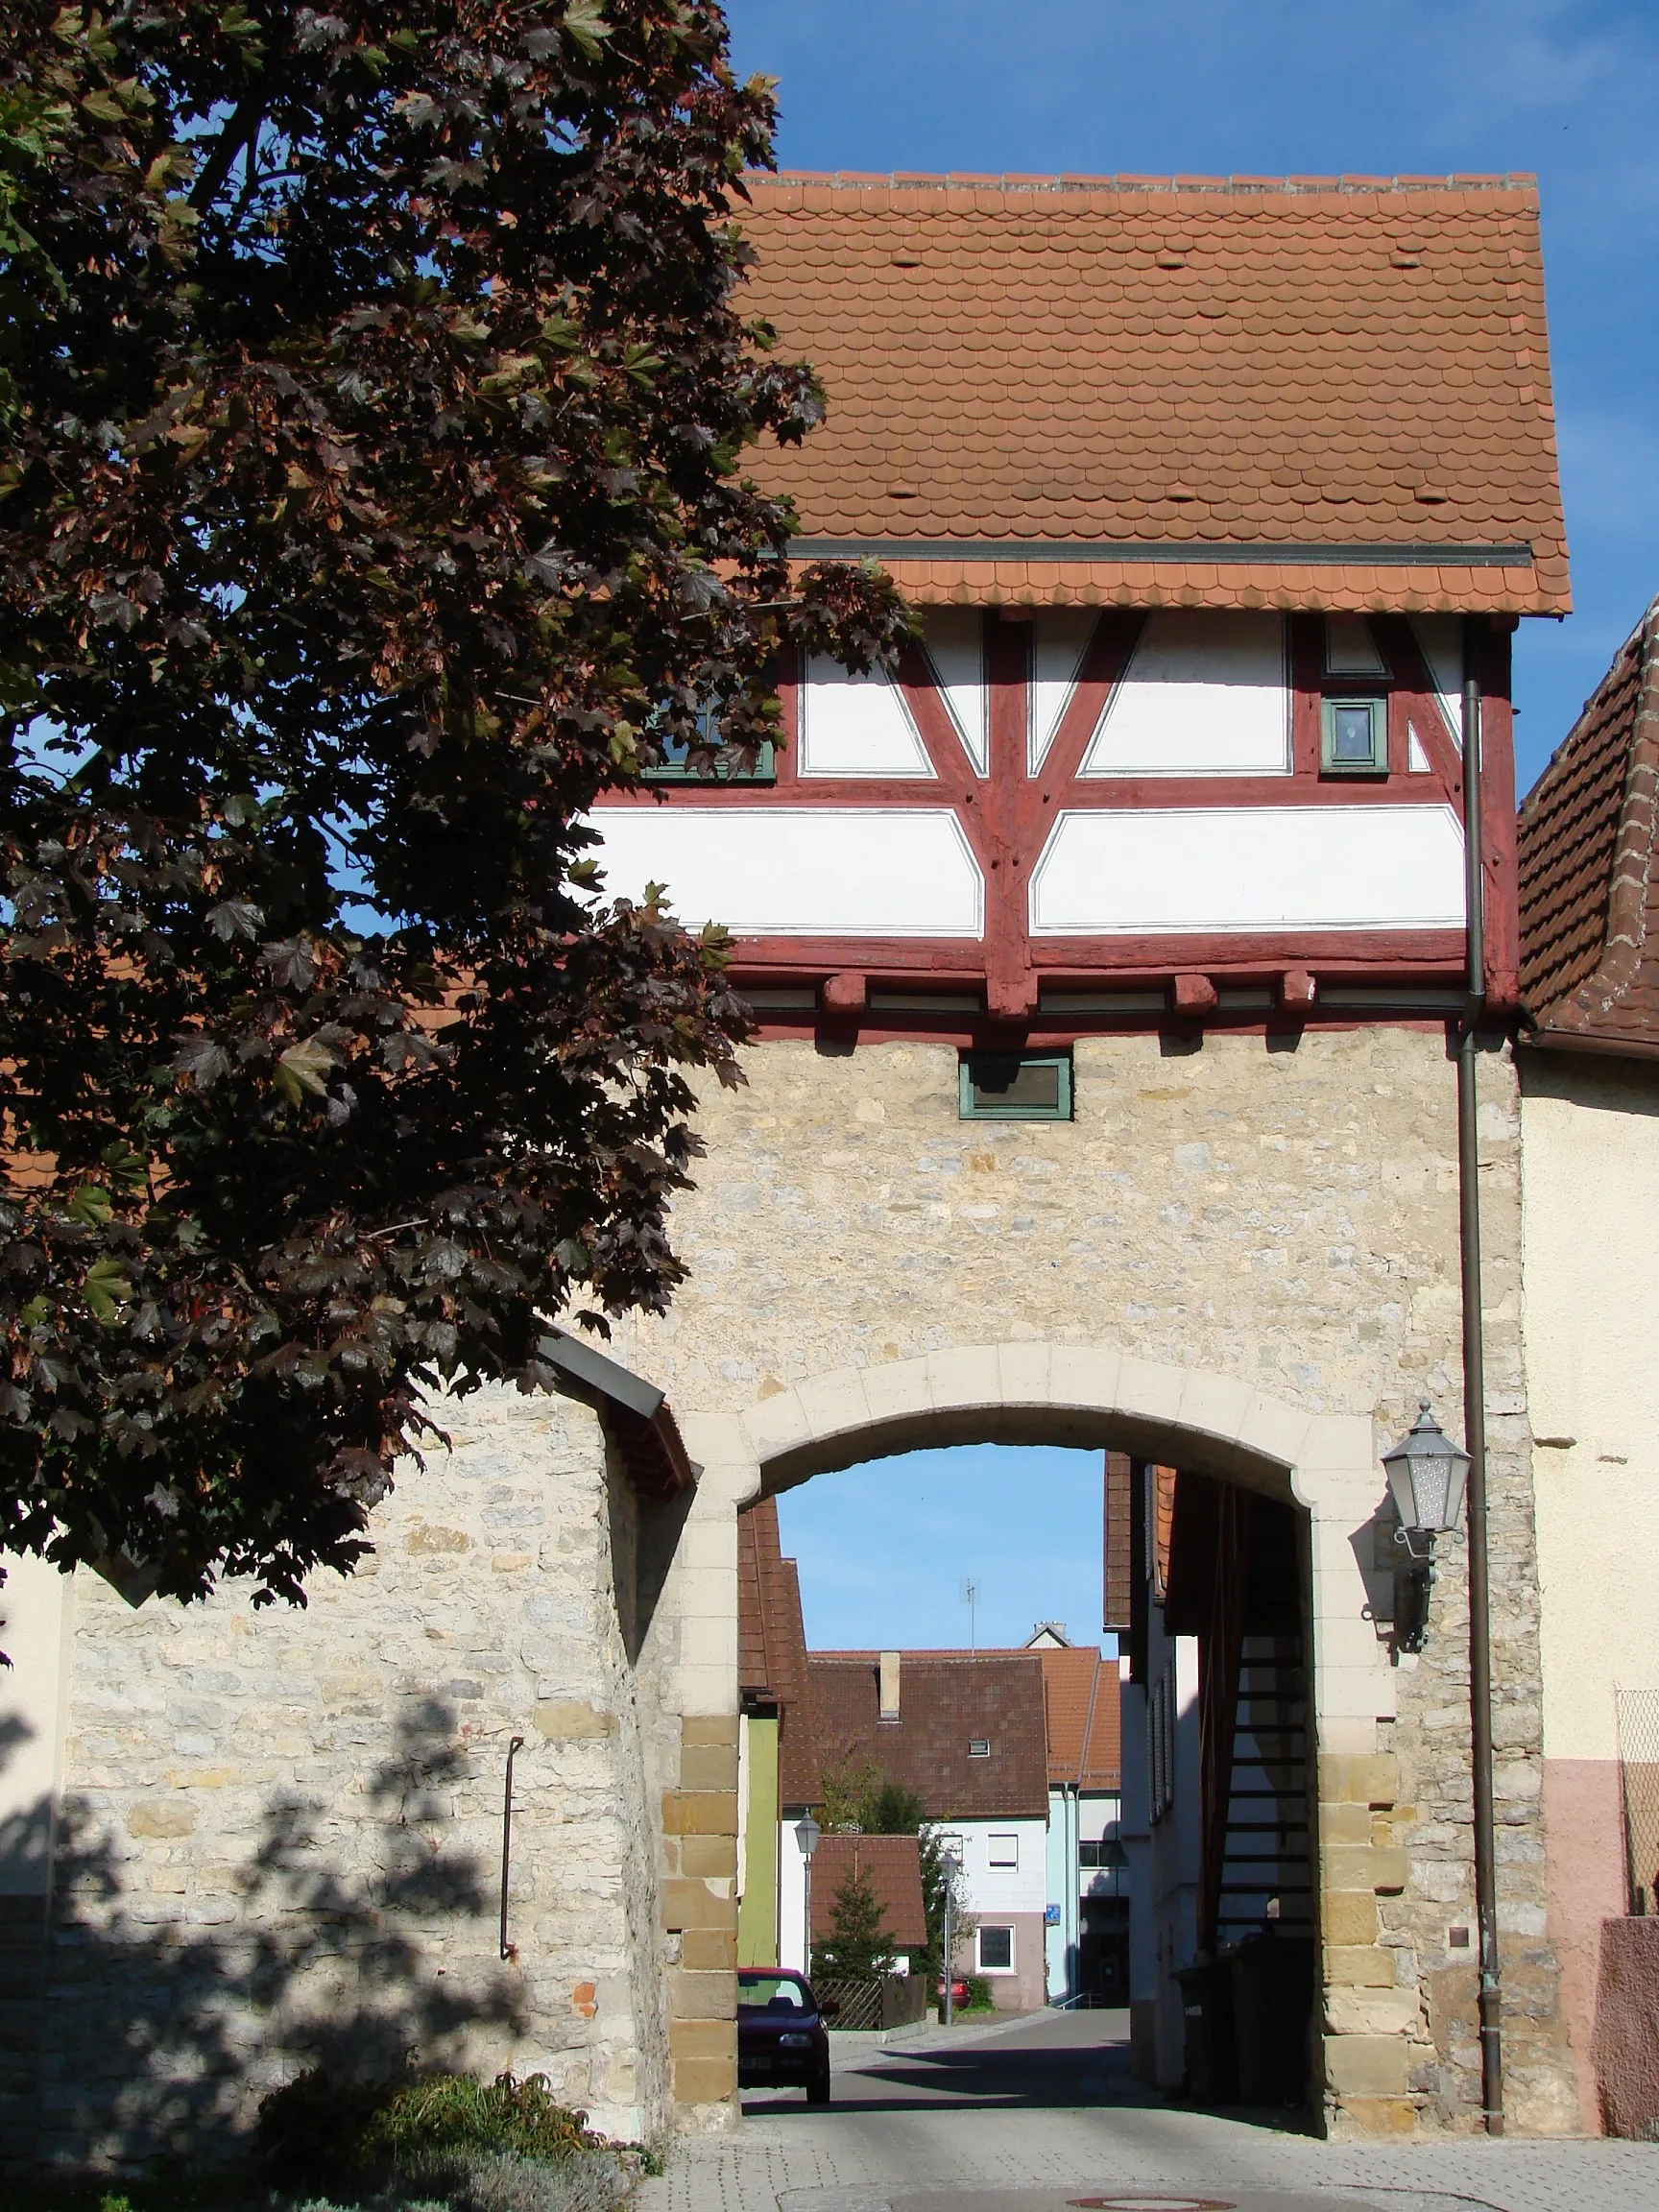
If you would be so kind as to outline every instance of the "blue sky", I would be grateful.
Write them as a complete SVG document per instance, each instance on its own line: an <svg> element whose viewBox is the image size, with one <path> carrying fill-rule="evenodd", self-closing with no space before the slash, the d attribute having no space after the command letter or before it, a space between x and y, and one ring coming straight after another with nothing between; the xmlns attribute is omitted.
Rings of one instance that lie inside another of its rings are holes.
<svg viewBox="0 0 1659 2212"><path fill-rule="evenodd" d="M977 1646L1022 1644L1040 1619L1063 1620L1074 1644L1099 1637L1103 1455L1096 1451L983 1446L919 1452L818 1478L779 1499L782 1549L799 1561L807 1643L815 1648L968 1647L971 1611L960 1594L965 1577L978 1586L974 1621Z"/></svg>
<svg viewBox="0 0 1659 2212"><path fill-rule="evenodd" d="M1659 12L1653 0L729 0L736 64L780 79L781 162L815 169L1256 174L1535 172L1540 180L1561 461L1577 612L1566 624L1524 623L1517 646L1517 744L1522 789L1534 779L1659 584L1659 427L1651 365L1659 340Z"/></svg>
<svg viewBox="0 0 1659 2212"><path fill-rule="evenodd" d="M736 65L780 79L781 162L810 169L1176 174L1536 173L1540 182L1561 464L1577 611L1565 624L1525 623L1517 640L1518 771L1525 791L1659 586L1659 421L1652 366L1659 338L1659 11L1654 0L729 0ZM808 1637L816 1646L965 1643L960 1576L981 1580L980 1642L1023 1640L1034 1619L1053 1615L1092 1633L1099 1608L1099 1459L1094 1454L926 1454L819 1479L781 1501L785 1546L800 1557Z"/></svg>

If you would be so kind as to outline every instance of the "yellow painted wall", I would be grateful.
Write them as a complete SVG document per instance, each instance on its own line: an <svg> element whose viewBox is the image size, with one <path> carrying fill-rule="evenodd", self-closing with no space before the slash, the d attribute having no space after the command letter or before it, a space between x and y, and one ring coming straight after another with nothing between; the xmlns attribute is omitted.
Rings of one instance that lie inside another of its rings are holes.
<svg viewBox="0 0 1659 2212"><path fill-rule="evenodd" d="M1540 1580L1544 1748L1550 1759L1610 1760L1617 1756L1614 1688L1659 1688L1659 1065L1531 1052L1523 1056L1524 1334L1532 1435Z"/></svg>
<svg viewBox="0 0 1659 2212"><path fill-rule="evenodd" d="M738 1965L768 1965L778 1961L779 1724L776 1719L750 1718L746 1725L747 1817L745 1831L745 1878L738 1917L737 1956Z"/></svg>

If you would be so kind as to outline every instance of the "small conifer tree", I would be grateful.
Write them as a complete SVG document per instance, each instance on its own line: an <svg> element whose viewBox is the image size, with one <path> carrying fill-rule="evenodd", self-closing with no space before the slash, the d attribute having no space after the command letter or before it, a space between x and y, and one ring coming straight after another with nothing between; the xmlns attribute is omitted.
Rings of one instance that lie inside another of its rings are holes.
<svg viewBox="0 0 1659 2212"><path fill-rule="evenodd" d="M867 1980L886 1970L895 1950L895 1937L885 1922L883 1909L864 1872L856 1864L839 1886L833 1900L827 1941L815 1948L814 1973L828 1980Z"/></svg>

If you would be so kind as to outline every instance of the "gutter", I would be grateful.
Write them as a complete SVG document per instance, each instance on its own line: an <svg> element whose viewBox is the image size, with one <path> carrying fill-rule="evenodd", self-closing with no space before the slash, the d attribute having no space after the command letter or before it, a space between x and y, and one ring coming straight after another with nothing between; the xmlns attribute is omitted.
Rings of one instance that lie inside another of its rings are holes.
<svg viewBox="0 0 1659 2212"><path fill-rule="evenodd" d="M1465 678L1463 690L1466 900L1467 1001L1457 1049L1457 1118L1465 1443L1470 1458L1467 1487L1471 1736L1476 1894L1479 1945L1479 2008L1484 2125L1492 2137L1504 2133L1501 1973L1497 1917L1491 1674L1488 1520L1478 1128L1478 1027L1485 1009L1481 755L1479 654L1487 636L1483 618L1467 617L1464 635Z"/></svg>

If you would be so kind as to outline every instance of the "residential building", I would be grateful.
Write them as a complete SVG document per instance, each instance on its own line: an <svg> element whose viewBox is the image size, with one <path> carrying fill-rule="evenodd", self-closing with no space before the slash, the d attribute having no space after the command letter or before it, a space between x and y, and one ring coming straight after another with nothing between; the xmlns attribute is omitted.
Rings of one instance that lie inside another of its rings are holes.
<svg viewBox="0 0 1659 2212"><path fill-rule="evenodd" d="M1129 1881L1120 1816L1119 1684L1118 1660L1103 1658L1097 1646L1070 1647L1059 1623L1044 1623L1025 1647L1037 1649L1043 1664L1048 1777L1046 1984L1049 2003L1128 2004Z"/></svg>
<svg viewBox="0 0 1659 2212"><path fill-rule="evenodd" d="M790 1894L794 1917L782 1920L780 1856L783 1829L822 1798L817 1739L813 1724L798 1573L795 1561L781 1555L776 1503L768 1498L738 1517L740 1706L738 1746L737 1964L805 1964L805 1891Z"/></svg>
<svg viewBox="0 0 1659 2212"><path fill-rule="evenodd" d="M1649 607L1520 810L1521 986L1528 1021L1520 1056L1524 1319L1539 1567L1537 1617L1542 1661L1543 1800L1549 1864L1548 1931L1561 1964L1564 2017L1576 2069L1581 2125L1652 2134L1659 2124L1659 599ZM1505 1747L1513 1708L1504 1700L1499 1743Z"/></svg>
<svg viewBox="0 0 1659 2212"><path fill-rule="evenodd" d="M977 1925L955 1954L956 1970L985 1975L998 2008L1032 2009L1045 2004L1047 1794L1043 1663L1037 1653L911 1650L877 1652L809 1652L808 1671L821 1771L857 1771L868 1765L918 1795L926 1817L960 1856L962 1901ZM784 1830L783 1921L799 1872L790 1868L792 1830Z"/></svg>

